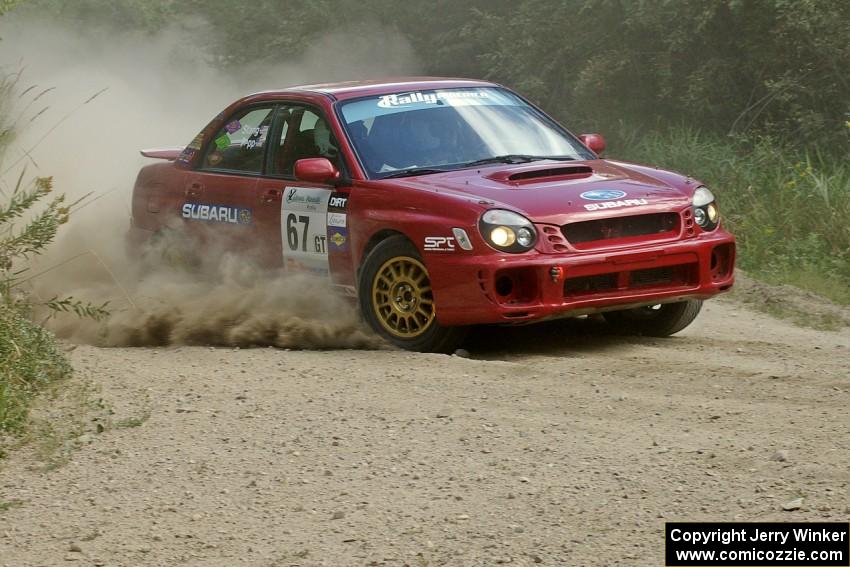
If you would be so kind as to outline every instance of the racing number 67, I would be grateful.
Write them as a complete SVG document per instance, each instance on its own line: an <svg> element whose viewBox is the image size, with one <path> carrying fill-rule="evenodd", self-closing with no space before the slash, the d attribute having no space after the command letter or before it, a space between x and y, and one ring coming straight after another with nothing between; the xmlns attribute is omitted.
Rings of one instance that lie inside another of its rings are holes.
<svg viewBox="0 0 850 567"><path fill-rule="evenodd" d="M287 229L287 239L290 250L294 251L298 249L299 237L297 229L295 226L296 222L300 222L303 226L302 234L301 238L302 250L306 252L307 246L307 233L309 226L309 216L300 216L296 218L295 214L290 213L287 217L286 225Z"/></svg>

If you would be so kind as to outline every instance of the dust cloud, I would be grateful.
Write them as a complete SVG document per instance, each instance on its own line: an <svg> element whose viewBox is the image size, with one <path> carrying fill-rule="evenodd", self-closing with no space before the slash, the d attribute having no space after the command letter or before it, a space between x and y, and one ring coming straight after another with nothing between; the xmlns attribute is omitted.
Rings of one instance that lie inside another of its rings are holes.
<svg viewBox="0 0 850 567"><path fill-rule="evenodd" d="M67 296L100 304L108 300L111 317L101 324L60 315L47 323L60 337L104 346L194 344L296 348L369 348L379 343L361 324L352 302L332 293L327 282L306 276L295 277L258 269L236 256L205 250L203 270L192 272L144 263L126 253L124 235L129 225L132 186L138 170L149 161L139 155L139 148L186 145L209 120L232 101L251 92L305 83L411 74L417 73L413 49L394 33L363 35L340 30L314 41L300 56L223 71L213 66L192 40L205 29L202 21L186 22L152 35L119 33L84 35L59 24L13 14L0 21L0 64L5 73L20 73L12 115L17 138L0 165L0 187L6 195L24 169L26 178L53 175L56 193L64 193L70 203L86 195L50 250L31 262L27 285L38 300Z"/></svg>
<svg viewBox="0 0 850 567"><path fill-rule="evenodd" d="M173 344L304 349L350 348L363 349L380 347L380 341L363 327L352 304L332 294L325 283L307 275L275 276L251 266L235 256L227 256L216 264L217 273L199 277L197 273L162 270L142 278L125 296L116 299L128 306L117 311L104 323L63 318L54 324L54 330L60 335L86 343L105 346L165 346ZM103 291L116 294L115 288L107 285ZM96 288L90 287L81 291L91 294ZM87 296L95 299L97 294Z"/></svg>

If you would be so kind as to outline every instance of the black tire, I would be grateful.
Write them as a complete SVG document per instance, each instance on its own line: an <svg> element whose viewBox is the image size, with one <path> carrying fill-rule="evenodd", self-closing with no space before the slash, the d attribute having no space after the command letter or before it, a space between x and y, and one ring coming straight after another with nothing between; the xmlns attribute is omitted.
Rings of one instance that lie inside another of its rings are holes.
<svg viewBox="0 0 850 567"><path fill-rule="evenodd" d="M623 333L657 337L666 337L681 331L693 322L701 310L703 300L688 300L684 301L625 310L605 312L603 315L607 322L618 331Z"/></svg>
<svg viewBox="0 0 850 567"><path fill-rule="evenodd" d="M461 344L467 333L467 327L446 327L439 324L435 318L433 298L428 296L430 292L430 281L423 261L415 246L403 236L398 235L383 240L367 256L360 271L358 290L358 295L361 313L372 329L387 341L403 349L420 352L451 353ZM407 310L401 313L398 301L394 302L387 285L387 274L399 280L393 282L395 286L418 285L413 282L407 283L401 280L404 276L396 274L387 266L395 266L394 262L398 262L414 271L422 281L418 283L419 287L408 294L412 297L403 307ZM374 298L387 297L386 303L376 307ZM429 313L420 315L419 306ZM401 323L402 320L415 322L411 324Z"/></svg>

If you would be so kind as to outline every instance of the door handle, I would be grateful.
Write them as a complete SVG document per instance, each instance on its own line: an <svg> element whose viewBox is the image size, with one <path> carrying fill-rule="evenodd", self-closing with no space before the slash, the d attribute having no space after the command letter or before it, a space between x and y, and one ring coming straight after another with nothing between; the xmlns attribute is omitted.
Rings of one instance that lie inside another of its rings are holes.
<svg viewBox="0 0 850 567"><path fill-rule="evenodd" d="M185 189L184 194L188 197L195 197L200 196L203 192L204 188L202 184L197 182L193 182Z"/></svg>
<svg viewBox="0 0 850 567"><path fill-rule="evenodd" d="M268 189L262 196L262 201L265 203L273 203L279 199L282 195L282 191L277 189Z"/></svg>

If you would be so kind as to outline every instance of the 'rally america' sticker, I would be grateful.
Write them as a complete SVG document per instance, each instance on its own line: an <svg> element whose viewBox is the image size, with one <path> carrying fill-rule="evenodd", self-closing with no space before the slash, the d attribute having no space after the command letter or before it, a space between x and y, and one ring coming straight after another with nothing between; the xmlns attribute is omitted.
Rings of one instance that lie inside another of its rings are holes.
<svg viewBox="0 0 850 567"><path fill-rule="evenodd" d="M417 91L409 93L384 95L378 101L377 106L381 108L390 108L420 103L425 104L437 104L439 100L454 101L458 101L466 99L480 99L489 97L488 92L481 90L451 90L439 92L425 93Z"/></svg>

